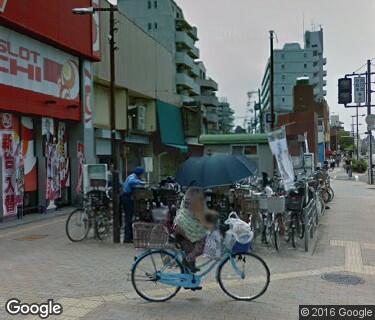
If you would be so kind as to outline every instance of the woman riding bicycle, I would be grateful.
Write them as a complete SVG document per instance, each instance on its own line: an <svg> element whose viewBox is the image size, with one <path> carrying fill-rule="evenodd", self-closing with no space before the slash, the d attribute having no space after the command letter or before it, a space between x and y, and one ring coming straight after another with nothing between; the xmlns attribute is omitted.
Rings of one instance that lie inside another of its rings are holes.
<svg viewBox="0 0 375 320"><path fill-rule="evenodd" d="M206 237L210 230L214 229L215 225L215 217L218 215L213 211L206 208L205 199L203 189L199 188L189 188L186 193L182 202L181 207L178 211L174 221L176 238L181 243L182 249L186 252L186 257L183 262L192 272L197 272L200 270L195 267L195 262L198 257L203 254Z"/></svg>

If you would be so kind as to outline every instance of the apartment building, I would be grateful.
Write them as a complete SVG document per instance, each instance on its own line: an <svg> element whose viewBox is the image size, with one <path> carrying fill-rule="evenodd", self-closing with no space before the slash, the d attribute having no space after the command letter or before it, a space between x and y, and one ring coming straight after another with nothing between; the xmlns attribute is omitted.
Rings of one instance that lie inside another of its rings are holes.
<svg viewBox="0 0 375 320"><path fill-rule="evenodd" d="M196 80L199 78L199 68L195 61L200 55L199 49L195 46L198 39L197 28L189 23L185 18L181 8L172 0L120 0L119 5L126 14L146 32L154 38L169 51L173 55L175 63L175 72L176 92L180 95L182 104L191 105L195 101L194 97L200 95L200 87Z"/></svg>
<svg viewBox="0 0 375 320"><path fill-rule="evenodd" d="M275 112L280 113L292 112L294 107L293 89L296 83L297 78L304 77L309 77L309 82L313 87L314 99L317 103L323 101L327 93L325 89L327 83L325 79L327 73L324 68L326 64L326 58L324 57L323 34L323 28L318 31L306 31L304 37L304 48L298 43L286 43L283 48L274 50L274 104ZM266 111L270 109L270 62L268 61L263 79L261 85L262 89L261 93L262 97L262 108Z"/></svg>
<svg viewBox="0 0 375 320"><path fill-rule="evenodd" d="M200 87L200 95L196 96L195 100L201 108L202 114L202 134L212 134L217 133L219 128L218 115L217 108L218 110L219 102L216 93L218 89L218 83L211 78L207 76L206 69L203 62L199 61L201 62L197 62L199 69L199 76L197 82Z"/></svg>
<svg viewBox="0 0 375 320"><path fill-rule="evenodd" d="M152 158L153 170L150 177L156 181L162 176L173 173L171 168L176 168L184 156L181 152L187 149L183 124L183 114L180 105L181 99L176 89L175 58L168 49L133 21L124 15L116 14L118 32L116 32L116 81L116 127L118 161L123 178L137 166L144 165L144 158ZM102 14L101 19L100 35L102 60L94 65L94 86L93 125L95 133L93 148L97 162L110 164L112 153L110 139L110 96L109 85L110 75L109 64L109 15ZM107 6L106 1L101 0L101 7ZM165 152L173 156L164 157Z"/></svg>
<svg viewBox="0 0 375 320"><path fill-rule="evenodd" d="M301 156L302 153L308 151L315 155L315 161L322 163L330 149L329 107L325 100L318 102L315 101L314 92L314 86L309 84L308 80L298 80L293 90L295 103L293 112L278 115L278 125L286 125L286 130L289 149L292 156ZM308 147L307 151L304 143L304 135L307 135Z"/></svg>
<svg viewBox="0 0 375 320"><path fill-rule="evenodd" d="M218 132L221 133L228 133L232 132L234 125L234 111L227 100L227 98L221 98L217 109L218 119Z"/></svg>

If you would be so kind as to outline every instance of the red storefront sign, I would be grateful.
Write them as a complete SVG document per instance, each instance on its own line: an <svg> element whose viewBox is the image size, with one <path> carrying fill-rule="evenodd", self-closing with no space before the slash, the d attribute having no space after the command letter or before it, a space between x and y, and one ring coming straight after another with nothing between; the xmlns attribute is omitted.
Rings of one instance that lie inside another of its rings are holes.
<svg viewBox="0 0 375 320"><path fill-rule="evenodd" d="M0 112L0 153L2 157L2 182L3 212L4 216L9 216L17 214L17 204L16 200L17 192L17 184L16 180L17 170L16 163L19 144L19 134L18 136L19 126L18 119L12 115L7 113L1 114Z"/></svg>
<svg viewBox="0 0 375 320"><path fill-rule="evenodd" d="M79 7L89 7L96 4L97 0L93 4L91 0L4 0L0 0L0 10L3 2L3 12L0 11L0 24L28 35L41 41L47 43L78 56L81 56L89 60L99 60L98 52L94 52L93 45L93 33L94 17L90 15L82 16L73 14L71 9Z"/></svg>
<svg viewBox="0 0 375 320"><path fill-rule="evenodd" d="M0 0L0 8L6 8L0 14L0 109L9 112L17 112L68 120L80 120L83 101L80 101L80 72L79 57L89 61L98 60L100 56L100 50L98 33L99 27L99 15L89 16L77 16L72 13L73 8L78 7L99 6L98 0L55 0L51 1L39 0L28 1L20 0Z"/></svg>
<svg viewBox="0 0 375 320"><path fill-rule="evenodd" d="M11 86L36 92L63 99L79 101L79 65L78 58L23 35L0 26L0 83Z"/></svg>

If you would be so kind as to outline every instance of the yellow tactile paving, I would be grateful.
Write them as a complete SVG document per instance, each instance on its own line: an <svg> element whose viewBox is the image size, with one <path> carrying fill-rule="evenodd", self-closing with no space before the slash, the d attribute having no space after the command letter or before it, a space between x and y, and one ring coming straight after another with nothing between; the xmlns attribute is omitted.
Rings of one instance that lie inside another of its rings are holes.
<svg viewBox="0 0 375 320"><path fill-rule="evenodd" d="M375 275L375 267L373 266L364 265L362 255L362 249L375 250L375 243L363 243L356 241L330 240L330 246L337 246L345 248L345 271L354 273L371 275Z"/></svg>

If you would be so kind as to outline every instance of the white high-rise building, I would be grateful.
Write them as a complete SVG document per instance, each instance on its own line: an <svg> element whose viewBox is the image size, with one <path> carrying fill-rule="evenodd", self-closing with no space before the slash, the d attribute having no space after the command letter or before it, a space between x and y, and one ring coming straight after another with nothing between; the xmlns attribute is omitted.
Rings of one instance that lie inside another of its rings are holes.
<svg viewBox="0 0 375 320"><path fill-rule="evenodd" d="M322 101L326 95L326 89L325 91L326 82L325 78L327 73L324 67L326 64L326 59L323 55L324 51L323 40L323 28L318 31L306 31L304 38L304 45L303 49L299 43L286 43L283 48L274 50L274 108L275 112L280 113L292 112L294 104L293 93L293 89L296 83L297 78L304 77L309 77L309 84L314 85L314 97L317 102ZM270 62L268 61L262 83L262 108L266 111L270 109Z"/></svg>
<svg viewBox="0 0 375 320"><path fill-rule="evenodd" d="M176 70L176 89L181 98L182 103L194 103L195 99L194 97L200 95L201 88L197 80L200 74L200 70L198 64L194 61L199 58L200 54L199 50L196 46L196 42L198 41L197 28L189 23L185 18L181 8L172 0L121 0L121 5L125 10L127 15L147 33L149 34L165 47L175 56Z"/></svg>

